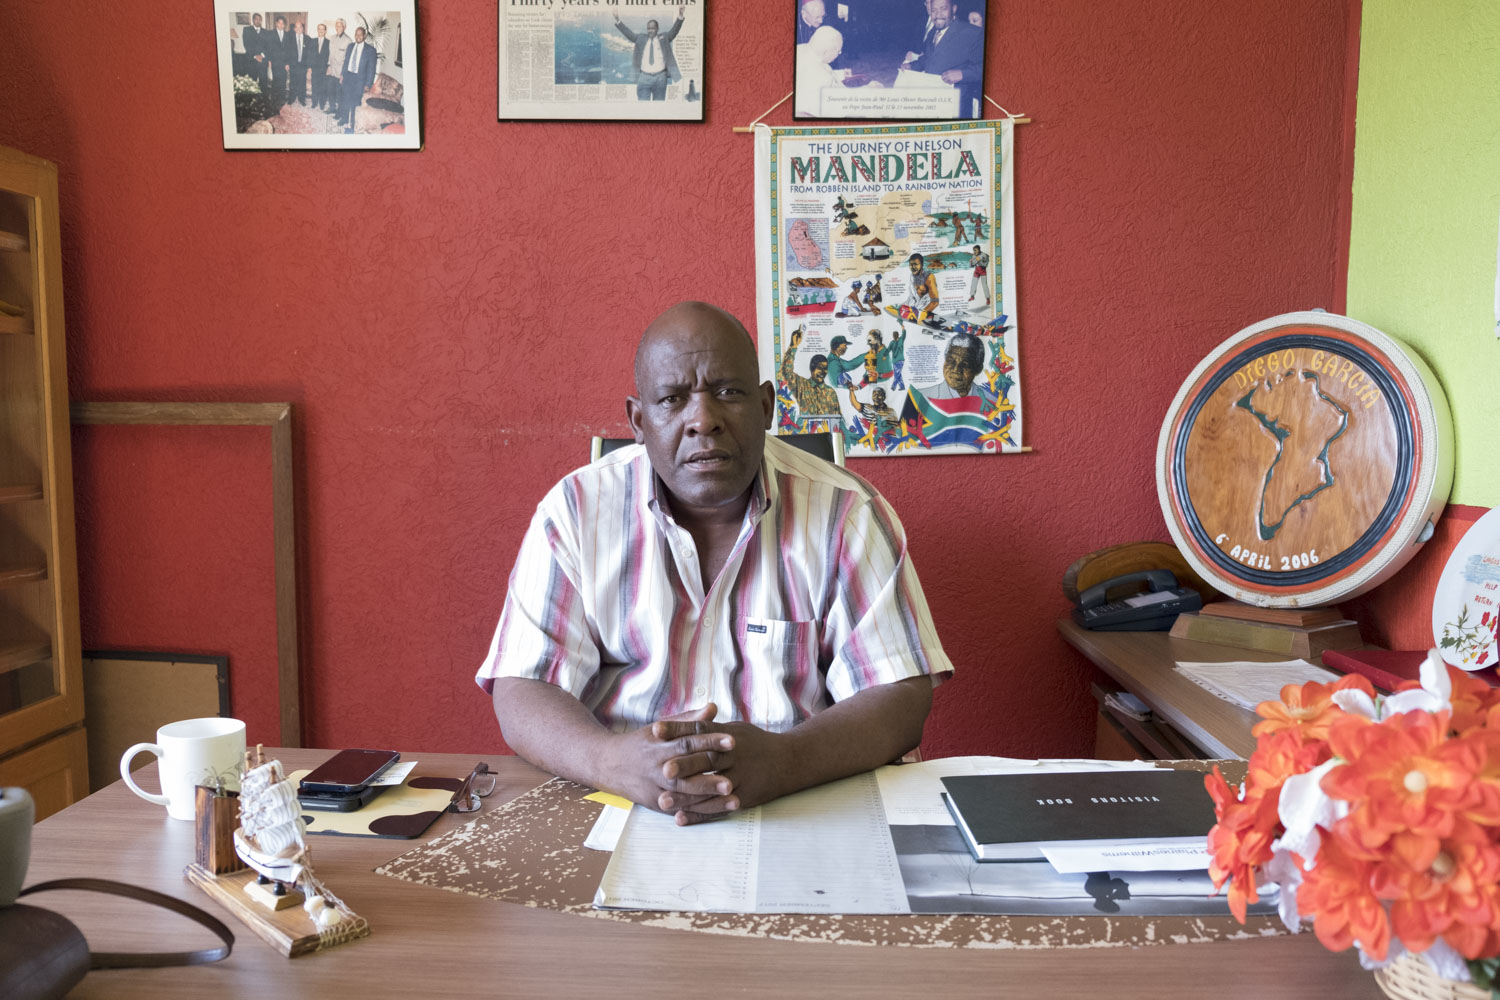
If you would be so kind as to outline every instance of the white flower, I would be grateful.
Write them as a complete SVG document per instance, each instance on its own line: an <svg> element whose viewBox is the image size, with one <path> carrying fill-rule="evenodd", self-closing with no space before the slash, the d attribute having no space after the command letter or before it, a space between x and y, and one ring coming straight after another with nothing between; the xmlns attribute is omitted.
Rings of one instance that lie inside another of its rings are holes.
<svg viewBox="0 0 1500 1000"><path fill-rule="evenodd" d="M1303 880L1303 872L1291 855L1290 851L1277 849L1261 873L1265 881L1275 883L1278 888L1278 911L1283 923L1291 933L1300 932L1301 921L1296 902L1297 893Z"/></svg>
<svg viewBox="0 0 1500 1000"><path fill-rule="evenodd" d="M1439 976L1445 979L1457 982L1466 982L1471 980L1469 968L1465 959L1440 937L1421 955Z"/></svg>
<svg viewBox="0 0 1500 1000"><path fill-rule="evenodd" d="M1272 845L1273 849L1283 849L1300 855L1311 866L1320 846L1319 826L1327 828L1348 813L1348 805L1325 794L1319 786L1324 775L1344 761L1334 757L1310 771L1288 777L1282 787L1278 801L1278 816L1285 830L1282 836Z"/></svg>

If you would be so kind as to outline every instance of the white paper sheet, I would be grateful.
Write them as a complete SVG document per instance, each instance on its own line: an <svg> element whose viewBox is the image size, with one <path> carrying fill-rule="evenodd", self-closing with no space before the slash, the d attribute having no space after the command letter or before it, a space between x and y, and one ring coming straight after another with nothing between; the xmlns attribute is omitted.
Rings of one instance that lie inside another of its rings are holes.
<svg viewBox="0 0 1500 1000"><path fill-rule="evenodd" d="M1175 845L1139 845L1100 847L1043 847L1042 854L1059 873L1081 873L1101 871L1130 871L1134 872L1207 870L1210 858L1204 842L1195 846Z"/></svg>
<svg viewBox="0 0 1500 1000"><path fill-rule="evenodd" d="M891 825L953 825L952 816L943 802L941 778L950 776L1031 772L1069 772L1111 770L1149 770L1154 768L1153 763L1137 761L1106 761L1086 759L1050 759L1036 760L983 756L943 758L915 763L882 767L874 772L884 806L886 822Z"/></svg>
<svg viewBox="0 0 1500 1000"><path fill-rule="evenodd" d="M593 902L596 907L719 912L842 913L909 913L895 850L880 805L880 792L873 776L867 773L798 793L724 820L687 827L675 827L672 817L640 809L632 810Z"/></svg>
<svg viewBox="0 0 1500 1000"><path fill-rule="evenodd" d="M393 764L374 780L368 783L373 787L392 787L401 785L419 762L415 761L404 761Z"/></svg>
<svg viewBox="0 0 1500 1000"><path fill-rule="evenodd" d="M601 813L584 841L584 847L606 852L614 851L631 811L607 805L602 808Z"/></svg>
<svg viewBox="0 0 1500 1000"><path fill-rule="evenodd" d="M1300 684L1308 681L1333 682L1340 676L1303 660L1289 660L1272 662L1230 661L1209 663L1177 661L1176 670L1220 698L1252 711L1260 702L1280 699L1281 688L1287 684Z"/></svg>

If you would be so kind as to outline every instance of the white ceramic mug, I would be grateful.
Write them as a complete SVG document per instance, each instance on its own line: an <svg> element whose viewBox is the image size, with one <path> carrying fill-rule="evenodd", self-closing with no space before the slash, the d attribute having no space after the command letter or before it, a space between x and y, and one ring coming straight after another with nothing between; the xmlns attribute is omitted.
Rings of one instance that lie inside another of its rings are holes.
<svg viewBox="0 0 1500 1000"><path fill-rule="evenodd" d="M244 722L235 719L211 717L174 722L158 729L156 743L139 743L126 750L120 762L121 777L131 790L148 801L166 806L171 818L192 821L195 817L195 787L199 785L216 785L221 779L227 790L238 791L246 746ZM131 761L141 752L151 752L157 756L162 795L142 790L134 781L130 772Z"/></svg>

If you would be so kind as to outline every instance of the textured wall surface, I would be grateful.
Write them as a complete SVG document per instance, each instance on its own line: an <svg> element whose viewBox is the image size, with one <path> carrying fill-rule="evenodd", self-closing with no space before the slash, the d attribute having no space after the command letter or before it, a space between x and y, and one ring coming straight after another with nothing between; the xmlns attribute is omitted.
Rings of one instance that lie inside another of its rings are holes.
<svg viewBox="0 0 1500 1000"><path fill-rule="evenodd" d="M495 123L495 3L427 0L420 5L425 150L419 153L225 153L220 146L210 3L163 0L147 18L84 0L9 0L0 37L0 140L61 164L71 391L76 399L289 400L297 406L306 739L312 744L476 751L501 745L490 707L469 680L491 636L510 566L533 507L553 481L585 458L589 433L622 433L631 354L638 331L663 306L683 297L708 298L753 321L751 139L733 132L791 89L790 28L765 33L766 3L712 3L706 125ZM939 691L927 731L928 754L1081 755L1092 748L1091 668L1055 636L1061 571L1081 553L1120 541L1165 537L1151 473L1159 421L1182 378L1212 345L1265 315L1336 303L1347 0L991 3L987 92L1036 121L1018 130L1016 188L1021 354L1031 456L857 461L903 516L940 632L961 676ZM267 439L255 431L85 427L74 431L85 645L228 652L236 706L255 740L276 741Z"/></svg>
<svg viewBox="0 0 1500 1000"><path fill-rule="evenodd" d="M1500 396L1494 389L1500 367L1500 330L1496 325L1497 220L1500 216L1500 118L1500 80L1493 71L1500 52L1500 8L1490 0L1454 0L1430 7L1397 0L1363 0L1348 295L1350 314L1414 346L1439 376L1454 414L1456 455L1453 503L1490 507L1500 503L1500 464L1495 457L1495 433L1500 424Z"/></svg>

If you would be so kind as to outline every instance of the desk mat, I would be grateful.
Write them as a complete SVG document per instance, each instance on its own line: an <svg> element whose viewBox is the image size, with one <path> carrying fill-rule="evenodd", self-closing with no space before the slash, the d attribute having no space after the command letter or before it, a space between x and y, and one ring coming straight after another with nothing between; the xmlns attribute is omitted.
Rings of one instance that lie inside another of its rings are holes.
<svg viewBox="0 0 1500 1000"><path fill-rule="evenodd" d="M1243 927L1231 917L1139 916L1024 916L927 914L861 915L745 914L595 910L591 903L610 856L581 845L603 806L583 799L593 790L563 779L553 779L466 824L374 870L379 874L468 895L595 918L707 933L863 945L1012 949L1135 946L1265 937L1287 933L1276 916L1251 917ZM1175 766L1207 771L1210 762L1177 762ZM1245 763L1228 761L1242 775Z"/></svg>
<svg viewBox="0 0 1500 1000"><path fill-rule="evenodd" d="M463 779L427 776L407 777L401 785L386 787L362 808L348 812L303 809L302 814L309 834L412 839L420 836L446 810ZM311 771L303 769L291 772L289 780L298 781Z"/></svg>

